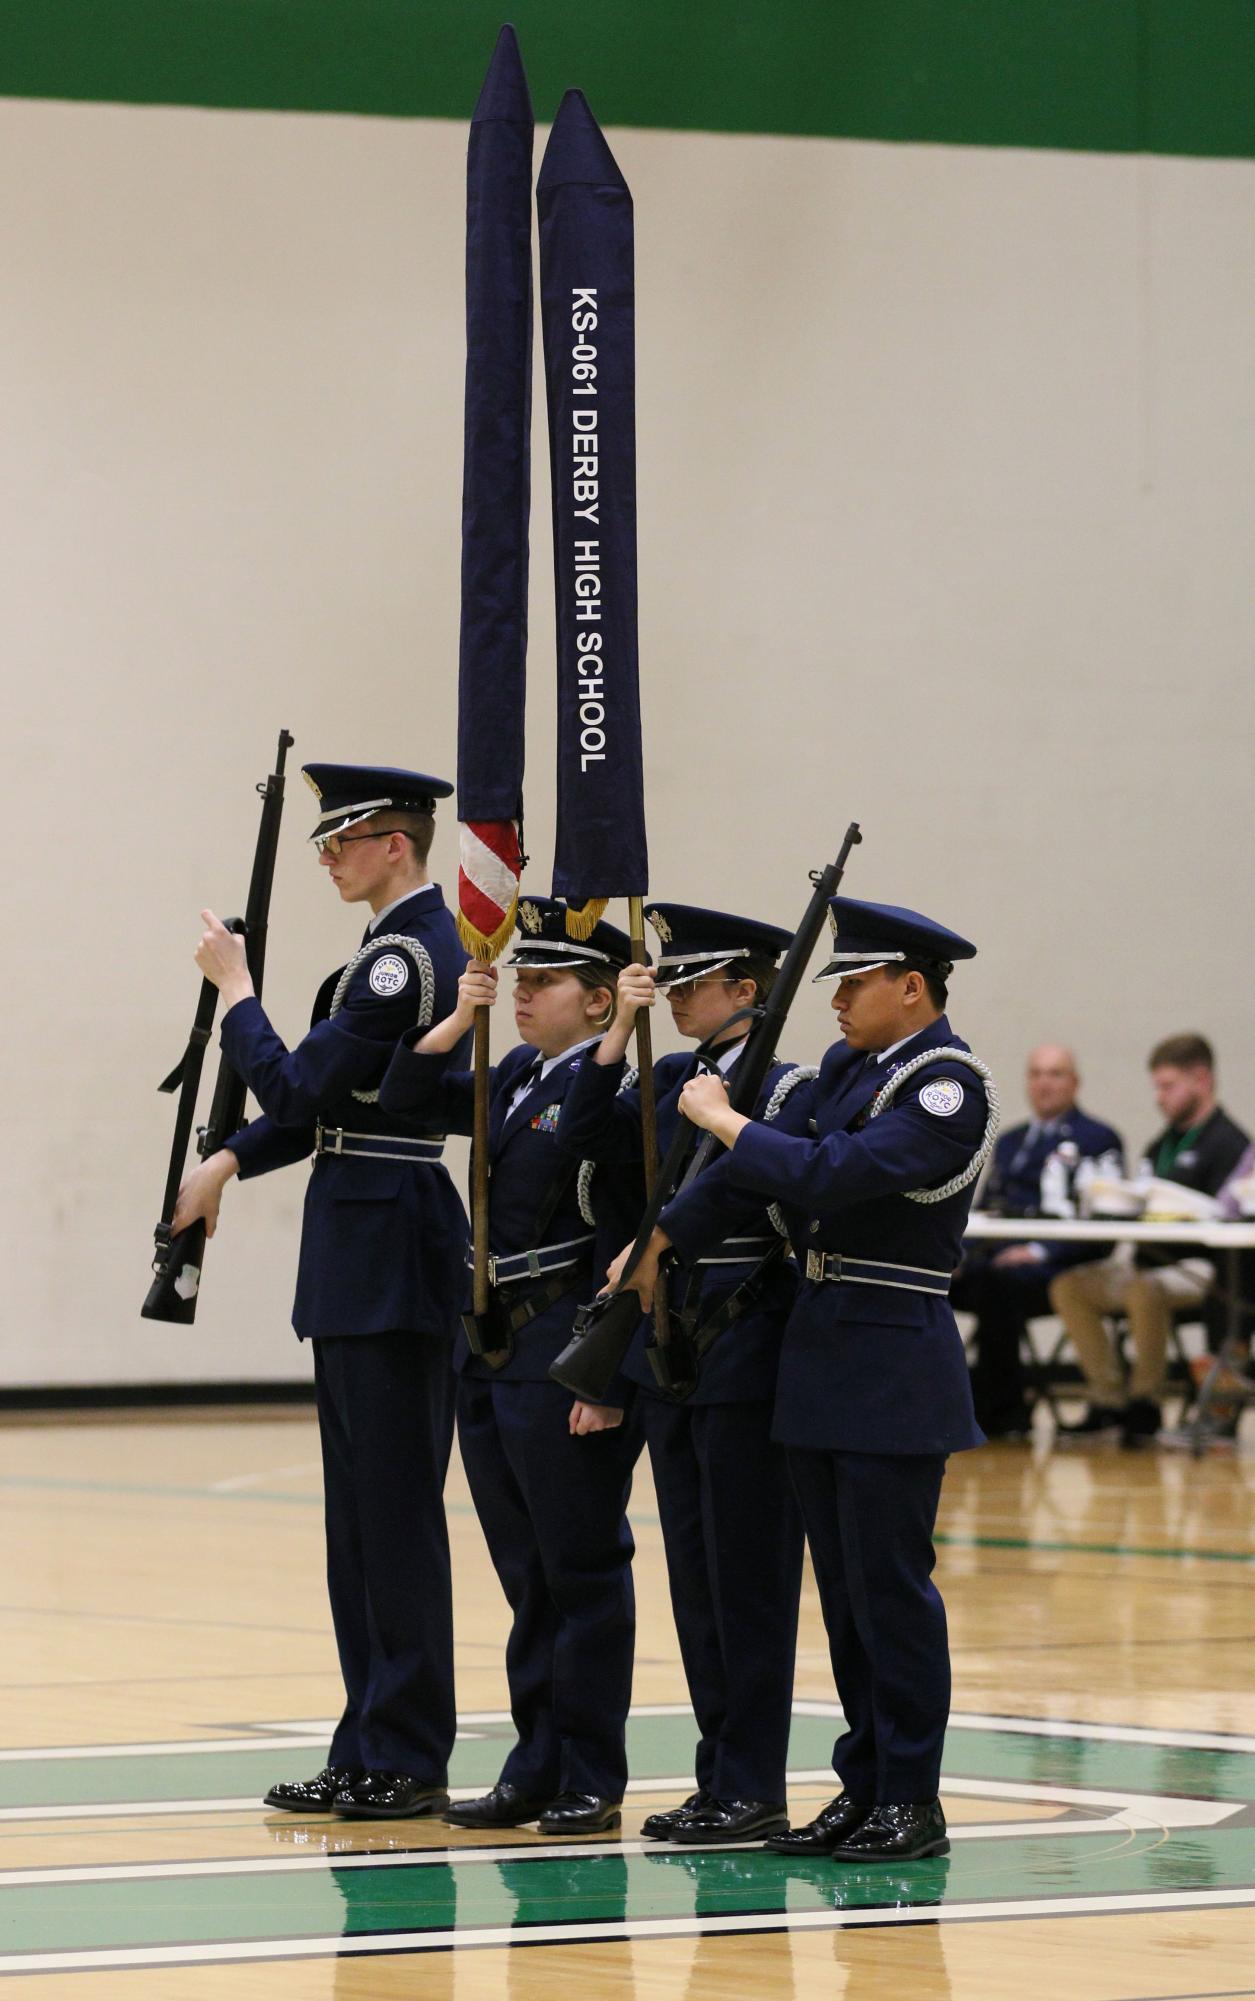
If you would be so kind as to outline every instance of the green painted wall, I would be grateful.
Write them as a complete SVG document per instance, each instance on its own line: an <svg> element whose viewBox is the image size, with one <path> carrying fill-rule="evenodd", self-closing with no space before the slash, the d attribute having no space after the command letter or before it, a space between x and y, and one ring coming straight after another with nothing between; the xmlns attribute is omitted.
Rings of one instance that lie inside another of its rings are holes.
<svg viewBox="0 0 1255 2001"><path fill-rule="evenodd" d="M1126 152L1255 156L1255 0L723 0L485 0L36 0L0 0L0 95L463 119L469 115L497 27L507 10L520 30L539 117L547 119L568 84L585 88L602 122L653 127Z"/></svg>

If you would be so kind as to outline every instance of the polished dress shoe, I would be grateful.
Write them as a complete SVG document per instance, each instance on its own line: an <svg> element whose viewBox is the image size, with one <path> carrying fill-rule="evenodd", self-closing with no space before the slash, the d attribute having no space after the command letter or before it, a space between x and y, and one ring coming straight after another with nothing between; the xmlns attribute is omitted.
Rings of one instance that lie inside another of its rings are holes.
<svg viewBox="0 0 1255 2001"><path fill-rule="evenodd" d="M364 1776L361 1768L327 1766L311 1779L275 1783L264 1797L264 1805L294 1813L323 1813L331 1811L334 1796Z"/></svg>
<svg viewBox="0 0 1255 2001"><path fill-rule="evenodd" d="M950 1848L944 1815L938 1799L926 1803L878 1805L846 1836L828 1851L834 1860L857 1862L901 1862L948 1854Z"/></svg>
<svg viewBox="0 0 1255 2001"><path fill-rule="evenodd" d="M450 1825L469 1828L511 1828L537 1819L550 1803L549 1796L534 1800L508 1782L499 1782L485 1795L451 1804L446 1807L443 1818Z"/></svg>
<svg viewBox="0 0 1255 2001"><path fill-rule="evenodd" d="M447 1787L431 1785L408 1774L367 1770L353 1783L337 1792L332 1799L332 1811L342 1817L372 1819L408 1819L442 1813L450 1805Z"/></svg>
<svg viewBox="0 0 1255 2001"><path fill-rule="evenodd" d="M829 1854L836 1845L844 1840L873 1810L870 1805L855 1801L848 1793L844 1792L825 1806L812 1822L769 1837L765 1846L772 1851L793 1856L817 1856Z"/></svg>
<svg viewBox="0 0 1255 2001"><path fill-rule="evenodd" d="M1135 1450L1153 1443L1162 1425L1162 1415L1159 1403L1149 1398L1133 1398L1125 1408L1120 1443L1123 1448Z"/></svg>
<svg viewBox="0 0 1255 2001"><path fill-rule="evenodd" d="M604 1799L594 1795L566 1790L546 1806L539 1818L539 1831L546 1835L558 1835L600 1833L619 1827L621 1821L620 1802Z"/></svg>
<svg viewBox="0 0 1255 2001"><path fill-rule="evenodd" d="M681 1805L669 1810L663 1810L652 1813L646 1817L641 1826L642 1838L662 1840L668 1839L674 1829L695 1811L705 1808L710 1802L712 1796L702 1788L688 1797Z"/></svg>
<svg viewBox="0 0 1255 2001"><path fill-rule="evenodd" d="M788 1818L785 1804L750 1800L712 1798L707 1805L688 1814L671 1832L670 1839L679 1844L755 1841L787 1832Z"/></svg>

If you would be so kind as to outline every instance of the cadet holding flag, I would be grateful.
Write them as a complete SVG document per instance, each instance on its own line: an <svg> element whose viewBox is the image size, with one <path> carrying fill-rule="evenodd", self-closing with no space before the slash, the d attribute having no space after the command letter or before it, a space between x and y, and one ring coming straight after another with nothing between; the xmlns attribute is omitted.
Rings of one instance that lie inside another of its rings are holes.
<svg viewBox="0 0 1255 2001"><path fill-rule="evenodd" d="M651 1369L643 1320L622 1369L636 1386L654 1476L675 1622L699 1735L695 1792L680 1808L648 1815L641 1832L681 1843L749 1841L786 1829L785 1784L803 1548L802 1526L782 1449L769 1436L781 1339L797 1277L763 1204L755 1218L672 1283L671 1307L707 1327L734 1313L707 1356L691 1398L681 1402L660 1392ZM791 933L755 920L686 905L651 902L646 915L662 945L655 969L631 965L619 975L617 1018L567 1091L558 1125L558 1144L603 1163L641 1159L640 1094L625 1072L624 1056L636 1013L665 991L679 1034L704 1044L707 1056L664 1055L655 1067L660 1140L668 1148L678 1122L681 1090L696 1074L734 1074L751 1026L747 1016L768 994ZM758 1111L775 1113L797 1083L814 1075L778 1060L768 1072Z"/></svg>
<svg viewBox="0 0 1255 2001"><path fill-rule="evenodd" d="M845 1037L827 1052L816 1080L796 1089L772 1126L731 1111L722 1078L699 1076L683 1087L679 1110L729 1150L666 1208L647 1254L627 1280L647 1302L658 1257L672 1244L686 1263L709 1253L770 1201L781 1204L802 1275L781 1353L773 1436L784 1445L804 1518L847 1727L833 1751L843 1790L810 1824L768 1840L779 1852L872 1863L946 1853L949 1845L937 1788L951 1686L945 1612L934 1583L932 1535L947 1455L979 1444L963 1348L948 1298L975 1183L997 1133L997 1101L989 1074L951 1030L944 1011L949 974L975 947L915 911L833 897L834 956L819 978L837 982L833 1004ZM628 1259L625 1252L610 1270L613 1284Z"/></svg>

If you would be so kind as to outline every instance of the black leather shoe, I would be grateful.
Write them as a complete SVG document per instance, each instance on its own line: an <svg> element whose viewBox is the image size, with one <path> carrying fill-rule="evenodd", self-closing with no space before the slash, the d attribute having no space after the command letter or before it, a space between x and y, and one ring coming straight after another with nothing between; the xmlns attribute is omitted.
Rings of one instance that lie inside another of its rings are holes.
<svg viewBox="0 0 1255 2001"><path fill-rule="evenodd" d="M442 1818L450 1825L469 1828L510 1828L536 1820L551 1802L547 1798L530 1799L520 1789L507 1782L499 1782L485 1795L448 1805Z"/></svg>
<svg viewBox="0 0 1255 2001"><path fill-rule="evenodd" d="M804 1856L827 1855L855 1829L873 1810L869 1804L858 1802L844 1792L826 1806L812 1822L769 1837L765 1844L769 1850L787 1855Z"/></svg>
<svg viewBox="0 0 1255 2001"><path fill-rule="evenodd" d="M843 1839L829 1851L834 1860L857 1862L900 1862L947 1854L950 1848L944 1816L939 1801L935 1799L925 1804L898 1804L877 1806Z"/></svg>
<svg viewBox="0 0 1255 2001"><path fill-rule="evenodd" d="M1122 1431L1125 1421L1125 1413L1122 1409L1099 1403L1091 1403L1081 1420L1068 1424L1059 1424L1056 1428L1057 1442L1086 1441L1114 1435Z"/></svg>
<svg viewBox="0 0 1255 2001"><path fill-rule="evenodd" d="M621 1825L620 1802L603 1799L597 1796L570 1791L558 1795L539 1816L539 1831L546 1835L589 1834L609 1831Z"/></svg>
<svg viewBox="0 0 1255 2001"><path fill-rule="evenodd" d="M402 1819L422 1817L443 1813L449 1804L449 1795L445 1786L432 1786L407 1774L367 1770L353 1784L335 1793L331 1810L340 1817Z"/></svg>
<svg viewBox="0 0 1255 2001"><path fill-rule="evenodd" d="M1121 1446L1126 1449L1137 1449L1153 1442L1162 1425L1162 1415L1159 1403L1147 1398L1134 1398L1128 1404L1123 1414L1123 1426L1121 1434Z"/></svg>
<svg viewBox="0 0 1255 2001"><path fill-rule="evenodd" d="M754 1841L786 1833L789 1824L785 1803L713 1798L706 1806L686 1816L671 1832L670 1839L677 1844Z"/></svg>
<svg viewBox="0 0 1255 2001"><path fill-rule="evenodd" d="M310 1780L278 1782L266 1793L263 1803L270 1807L294 1813L316 1813L331 1812L334 1794L352 1785L364 1775L361 1768L327 1766Z"/></svg>
<svg viewBox="0 0 1255 2001"><path fill-rule="evenodd" d="M651 1813L642 1823L641 1832L642 1838L664 1840L669 1838L674 1828L683 1822L694 1812L707 1806L711 1800L711 1795L700 1788L678 1807Z"/></svg>

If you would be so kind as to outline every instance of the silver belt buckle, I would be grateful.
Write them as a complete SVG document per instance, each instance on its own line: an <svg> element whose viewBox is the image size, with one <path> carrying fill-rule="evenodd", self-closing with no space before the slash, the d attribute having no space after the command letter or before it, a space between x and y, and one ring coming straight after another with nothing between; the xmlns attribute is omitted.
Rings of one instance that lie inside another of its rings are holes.
<svg viewBox="0 0 1255 2001"><path fill-rule="evenodd" d="M527 1267L528 1275L533 1278L537 1278L543 1275L540 1263L540 1253L535 1249L531 1249L526 1254Z"/></svg>
<svg viewBox="0 0 1255 2001"><path fill-rule="evenodd" d="M822 1281L824 1274L824 1259L822 1253L809 1249L806 1254L806 1261L805 1274L808 1281Z"/></svg>
<svg viewBox="0 0 1255 2001"><path fill-rule="evenodd" d="M344 1129L340 1127L330 1129L334 1136L334 1143L330 1146L326 1144L328 1129L320 1124L315 1131L320 1151L338 1156L342 1155Z"/></svg>
<svg viewBox="0 0 1255 2001"><path fill-rule="evenodd" d="M487 1271L489 1284L494 1287L497 1285L497 1260L496 1255L490 1253L487 1260Z"/></svg>

